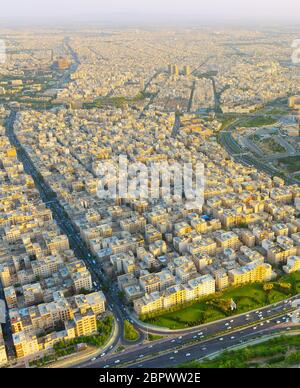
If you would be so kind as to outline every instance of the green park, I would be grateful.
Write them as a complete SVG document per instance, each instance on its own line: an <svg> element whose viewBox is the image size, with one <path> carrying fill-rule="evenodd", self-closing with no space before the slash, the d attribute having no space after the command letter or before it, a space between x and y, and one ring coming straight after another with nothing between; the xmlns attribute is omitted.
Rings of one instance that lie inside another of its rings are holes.
<svg viewBox="0 0 300 388"><path fill-rule="evenodd" d="M225 290L204 298L187 304L177 305L167 311L159 311L150 315L141 316L142 320L153 325L167 328L175 330L187 328L207 323L260 308L265 306L270 305L291 297L300 293L300 271L289 275L286 275L275 281L267 283L253 283L238 287L232 287ZM232 310L231 305L232 300L236 305L236 309Z"/></svg>

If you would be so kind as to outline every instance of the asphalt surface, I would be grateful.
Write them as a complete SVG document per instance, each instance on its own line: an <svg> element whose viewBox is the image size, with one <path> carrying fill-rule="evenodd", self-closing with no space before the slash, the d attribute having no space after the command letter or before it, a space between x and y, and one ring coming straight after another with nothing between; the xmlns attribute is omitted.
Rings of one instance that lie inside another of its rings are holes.
<svg viewBox="0 0 300 388"><path fill-rule="evenodd" d="M272 177L278 176L279 172L277 169L272 166L272 164L265 161L257 158L250 152L243 149L232 136L233 129L236 122L231 124L219 133L219 142L232 157L233 157L235 161L249 167L254 167L258 170L264 172ZM298 184L298 181L290 177L285 177L286 184Z"/></svg>
<svg viewBox="0 0 300 388"><path fill-rule="evenodd" d="M127 364L136 367L166 367L174 365L190 359L196 359L200 357L204 357L213 353L217 350L221 350L224 344L230 345L234 345L252 338L260 333L272 330L276 330L276 327L287 323L290 319L288 315L291 310L291 302L300 297L296 296L287 301L283 301L274 305L244 314L208 324L180 331L172 331L169 338L164 338L158 341L141 344L119 353L100 356L95 360L79 365L76 367L93 368L116 367L121 367ZM154 334L167 333L154 329ZM150 357L151 361L145 361L144 357ZM161 356L160 352L167 353ZM218 338L211 338L216 335ZM186 356L189 352L191 356Z"/></svg>

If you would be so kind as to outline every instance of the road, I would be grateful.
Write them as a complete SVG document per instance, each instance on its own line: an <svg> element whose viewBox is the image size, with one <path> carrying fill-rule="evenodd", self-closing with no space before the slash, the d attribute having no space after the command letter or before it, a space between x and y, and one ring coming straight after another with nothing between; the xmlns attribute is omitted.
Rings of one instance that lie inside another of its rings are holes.
<svg viewBox="0 0 300 388"><path fill-rule="evenodd" d="M109 280L105 275L91 252L85 243L81 238L79 231L72 222L57 198L56 195L39 173L14 133L13 126L16 116L16 112L12 111L6 123L6 133L12 145L16 147L19 160L22 162L25 170L33 178L42 200L52 212L53 216L63 233L67 235L70 241L70 245L77 257L79 259L84 261L92 276L92 280L96 285L95 290L101 289L103 285L109 284ZM131 319L124 307L118 295L118 290L113 286L104 291L108 303L108 307L114 315L118 326L119 334L119 340L116 340L112 347L115 347L120 341L128 345L128 343L124 337L123 328L125 319ZM143 333L141 333L139 341L143 341Z"/></svg>
<svg viewBox="0 0 300 388"><path fill-rule="evenodd" d="M120 343L130 345L124 338L123 329L125 319L132 320L131 315L127 312L118 296L118 290L116 285L111 285L105 292L109 308L115 316L118 327L119 336L110 347L102 359L100 355L94 363L90 363L79 365L81 367L102 367L113 364L120 359L124 363L137 359L142 359L142 356L159 353L163 350L173 352L175 348L189 343L193 340L201 343L208 337L228 330L233 331L245 325L254 325L258 320L258 316L255 312L238 316L224 320L201 326L201 328L190 328L179 331L167 331L162 328L148 327L140 322L133 323L139 330L141 334L140 338L136 344L126 348L124 353L113 354L113 352ZM17 149L18 157L22 162L26 172L32 176L44 202L52 211L54 217L61 229L69 238L71 247L79 259L84 260L92 275L92 278L96 285L96 289L100 289L103 284L109 284L109 280L104 274L100 266L95 262L92 254L80 236L79 232L71 221L52 190L39 174L32 162L15 135L13 129L13 124L16 117L16 113L12 112L6 123L7 134L11 142ZM288 303L282 302L274 306L261 309L264 319L280 313L284 314ZM173 338L164 338L152 344L153 345L143 343L144 337L142 330L150 333L166 335L166 333ZM207 346L208 352L215 350L214 342L209 342ZM162 356L158 354L157 357L159 363ZM243 330L239 333L243 336L245 332ZM152 363L156 363L153 359Z"/></svg>
<svg viewBox="0 0 300 388"><path fill-rule="evenodd" d="M263 160L260 160L250 153L241 148L241 147L234 138L232 134L234 130L237 123L237 119L236 121L230 124L220 132L219 136L219 140L220 144L224 147L228 154L232 156L236 162L240 163L249 167L254 167L258 170L264 172L272 177L281 175L279 171L269 163ZM289 176L285 177L286 184L291 185L300 183L297 180Z"/></svg>
<svg viewBox="0 0 300 388"><path fill-rule="evenodd" d="M288 319L288 314L291 310L291 302L300 297L296 296L287 301L284 301L258 310L222 320L192 328L178 331L172 331L171 337L162 339L151 343L143 343L117 354L101 356L94 361L78 365L78 367L91 368L100 368L118 366L122 366L134 362L134 367L167 367L181 363L187 353L191 354L190 358L193 359L206 356L216 351L216 344L221 346L228 341L232 346L241 340L246 341L249 335L256 334L265 330L270 330L275 327L279 326ZM153 329L148 331L157 334L166 334L165 330ZM145 362L144 357L151 358L151 361ZM169 358L174 356L174 360Z"/></svg>

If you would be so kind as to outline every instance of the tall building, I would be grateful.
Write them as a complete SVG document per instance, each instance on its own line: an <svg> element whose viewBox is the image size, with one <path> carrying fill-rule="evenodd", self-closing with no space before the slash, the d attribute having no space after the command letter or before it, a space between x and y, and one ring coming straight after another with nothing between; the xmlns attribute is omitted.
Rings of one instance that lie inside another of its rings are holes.
<svg viewBox="0 0 300 388"><path fill-rule="evenodd" d="M169 68L169 74L174 76L178 76L179 74L179 69L177 65L169 65L168 70Z"/></svg>
<svg viewBox="0 0 300 388"><path fill-rule="evenodd" d="M191 70L189 65L185 65L183 69L183 72L185 76L190 76L191 74Z"/></svg>

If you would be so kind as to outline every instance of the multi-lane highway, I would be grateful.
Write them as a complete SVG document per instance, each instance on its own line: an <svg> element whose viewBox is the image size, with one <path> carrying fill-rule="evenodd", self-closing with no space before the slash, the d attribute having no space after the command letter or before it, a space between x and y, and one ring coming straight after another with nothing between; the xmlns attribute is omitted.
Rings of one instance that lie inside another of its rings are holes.
<svg viewBox="0 0 300 388"><path fill-rule="evenodd" d="M237 122L237 120L227 126L224 130L220 132L219 137L219 142L232 157L233 157L235 161L245 165L249 167L254 167L258 170L264 172L272 177L280 175L279 171L270 163L263 160L260 160L254 156L251 152L244 150L233 137L232 133L235 129ZM296 184L299 182L291 177L285 177L286 184Z"/></svg>
<svg viewBox="0 0 300 388"><path fill-rule="evenodd" d="M79 367L103 367L132 364L138 366L166 366L182 362L185 358L190 359L201 357L212 353L220 348L222 344L228 342L234 344L242 339L246 340L250 334L255 334L264 330L270 330L288 319L286 315L290 308L290 302L286 301L259 310L259 311L241 315L198 327L178 331L174 331L148 326L138 321L133 321L131 316L124 307L118 295L118 288L111 284L105 292L109 308L114 314L117 327L117 337L107 350L92 361L79 365ZM96 289L100 289L103 284L108 284L109 280L95 261L92 254L82 239L78 231L59 202L55 194L39 173L14 133L13 124L17 113L12 112L6 123L7 133L12 144L17 148L18 156L24 165L25 171L32 176L44 202L52 211L54 217L61 229L69 238L71 246L78 258L84 260L91 273ZM123 328L125 319L130 320L141 333L139 340L130 346L126 346L122 353L113 353L119 343L130 345L124 338ZM144 342L144 331L165 336L152 344ZM145 357L150 358L145 361Z"/></svg>
<svg viewBox="0 0 300 388"><path fill-rule="evenodd" d="M184 361L206 356L212 354L217 350L221 350L225 343L227 346L239 344L242 341L246 341L261 334L274 330L282 329L282 325L290 324L291 302L299 297L295 296L289 300L285 301L254 311L208 324L184 330L173 331L169 333L169 337L150 343L142 343L123 352L115 354L107 354L100 356L95 360L79 365L78 367L94 368L134 366L137 367L162 367L173 366ZM149 332L166 334L166 331L157 329L149 330Z"/></svg>

